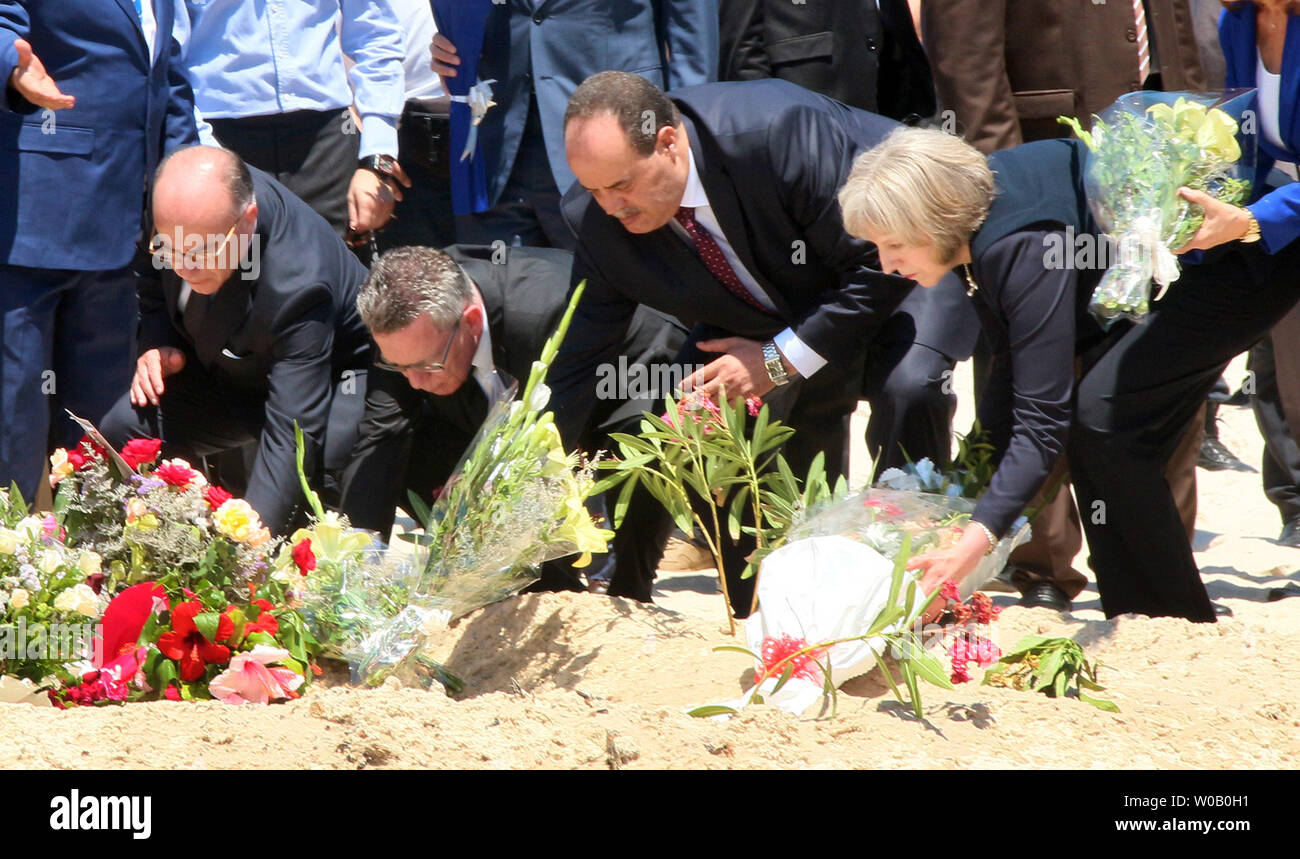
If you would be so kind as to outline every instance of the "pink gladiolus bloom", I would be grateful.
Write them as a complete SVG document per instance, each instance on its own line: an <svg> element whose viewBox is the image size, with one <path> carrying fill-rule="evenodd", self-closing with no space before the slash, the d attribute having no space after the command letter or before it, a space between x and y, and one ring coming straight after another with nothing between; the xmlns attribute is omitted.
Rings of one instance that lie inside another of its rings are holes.
<svg viewBox="0 0 1300 859"><path fill-rule="evenodd" d="M290 655L287 650L257 644L251 652L235 654L232 658L229 668L213 679L209 685L209 690L213 697L229 704L255 703L266 704L272 700L297 697L295 690L303 683L304 677L284 667L268 667L270 663L278 662L288 659Z"/></svg>
<svg viewBox="0 0 1300 859"><path fill-rule="evenodd" d="M759 415L762 405L762 400L756 396L750 396L745 400L748 413L751 417L756 417Z"/></svg>

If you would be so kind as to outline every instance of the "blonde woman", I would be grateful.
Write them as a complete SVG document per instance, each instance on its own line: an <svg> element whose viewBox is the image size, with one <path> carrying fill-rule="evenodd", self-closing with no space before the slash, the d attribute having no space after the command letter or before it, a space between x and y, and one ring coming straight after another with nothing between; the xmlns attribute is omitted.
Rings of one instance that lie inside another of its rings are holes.
<svg viewBox="0 0 1300 859"><path fill-rule="evenodd" d="M1067 454L1106 616L1131 612L1213 622L1216 614L1201 582L1183 526L1164 475L1164 467L1202 401L1229 360L1254 342L1300 298L1300 242L1270 253L1237 239L1202 265L1190 265L1142 326L1117 325L1104 334L1085 310L1092 290L1109 260L1108 247L1097 238L1082 184L1087 151L1076 141L1042 141L984 156L960 139L933 130L901 129L858 159L839 197L847 230L878 245L882 268L930 286L951 269L963 278L994 349L994 368L978 410L981 423L989 429L1000 461L997 470L956 547L916 558L927 589L968 574L1041 488L1063 451ZM1084 371L1076 387L1076 358Z"/></svg>

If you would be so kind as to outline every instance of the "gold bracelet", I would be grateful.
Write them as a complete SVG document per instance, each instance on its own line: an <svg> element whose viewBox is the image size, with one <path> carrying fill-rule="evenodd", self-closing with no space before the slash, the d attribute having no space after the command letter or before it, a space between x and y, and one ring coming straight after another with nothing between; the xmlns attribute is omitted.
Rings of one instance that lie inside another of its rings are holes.
<svg viewBox="0 0 1300 859"><path fill-rule="evenodd" d="M996 547L999 541L988 527L982 523L972 519L971 524L978 526L984 533L988 541L988 547L983 554L987 555L991 554Z"/></svg>
<svg viewBox="0 0 1300 859"><path fill-rule="evenodd" d="M1243 208L1248 219L1248 224L1246 232L1239 240L1243 243L1252 243L1260 241L1261 237L1260 225L1252 212L1248 209Z"/></svg>

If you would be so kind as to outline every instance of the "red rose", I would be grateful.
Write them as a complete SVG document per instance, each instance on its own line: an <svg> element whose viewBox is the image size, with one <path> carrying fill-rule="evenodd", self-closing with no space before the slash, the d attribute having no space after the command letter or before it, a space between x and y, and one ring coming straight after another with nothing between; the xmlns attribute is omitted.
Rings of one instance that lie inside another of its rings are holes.
<svg viewBox="0 0 1300 859"><path fill-rule="evenodd" d="M227 501L232 499L232 494L217 486L209 486L206 491L206 499L209 506L214 511Z"/></svg>
<svg viewBox="0 0 1300 859"><path fill-rule="evenodd" d="M140 465L153 463L158 457L162 443L160 439L133 439L125 445L121 452L121 456L132 469L137 469Z"/></svg>
<svg viewBox="0 0 1300 859"><path fill-rule="evenodd" d="M311 539L305 538L292 548L292 557L301 575L305 576L311 571L317 568L316 558L311 549Z"/></svg>
<svg viewBox="0 0 1300 859"><path fill-rule="evenodd" d="M169 684L164 693L164 699L172 701L177 701L181 700L181 695L176 686Z"/></svg>
<svg viewBox="0 0 1300 859"><path fill-rule="evenodd" d="M75 449L67 452L68 461L73 467L75 471L80 471L84 469L90 460L84 455Z"/></svg>
<svg viewBox="0 0 1300 859"><path fill-rule="evenodd" d="M169 462L154 469L151 475L165 482L182 490L186 489L193 480L199 475L192 469L174 462Z"/></svg>

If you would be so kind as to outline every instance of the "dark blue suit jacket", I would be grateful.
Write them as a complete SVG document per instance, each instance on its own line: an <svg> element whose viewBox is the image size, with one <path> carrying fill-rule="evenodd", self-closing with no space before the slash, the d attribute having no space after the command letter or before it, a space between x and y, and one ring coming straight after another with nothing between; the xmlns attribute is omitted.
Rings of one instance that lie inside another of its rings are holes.
<svg viewBox="0 0 1300 859"><path fill-rule="evenodd" d="M0 0L0 81L7 82L17 63L16 39L25 39L63 92L77 98L76 108L54 112L35 107L7 86L0 103L0 264L87 271L120 269L131 260L140 236L147 184L164 152L184 143L197 143L191 94L179 64L177 43L171 38L174 10L171 0L153 1L158 29L151 57L132 0Z"/></svg>
<svg viewBox="0 0 1300 859"><path fill-rule="evenodd" d="M594 367L617 358L619 346L638 302L679 318L689 329L701 323L743 338L766 340L788 326L812 349L836 367L851 367L901 304L915 321L915 340L956 358L969 357L980 327L960 288L913 291L913 281L881 273L875 246L844 231L837 195L857 154L881 141L898 123L851 107L779 79L707 84L668 93L680 109L707 196L723 231L743 263L777 307L777 317L761 313L728 293L706 269L698 256L669 226L636 236L603 211L586 190L575 184L564 199L563 212L578 238L573 280L588 279L588 286L549 378L562 434L584 425L595 385Z"/></svg>
<svg viewBox="0 0 1300 859"><path fill-rule="evenodd" d="M1280 151L1260 135L1258 165L1254 183L1256 200L1248 206L1260 225L1261 242L1269 253L1275 253L1300 236L1300 184L1289 184L1260 196L1276 160L1296 161L1300 153L1300 23L1289 15L1283 57L1279 119L1281 137L1290 149L1290 153ZM1219 21L1220 40L1226 61L1226 82L1228 87L1255 87L1257 56L1256 29L1256 8L1254 4L1243 4L1237 12L1224 10Z"/></svg>
<svg viewBox="0 0 1300 859"><path fill-rule="evenodd" d="M718 0L537 0L497 0L487 22L478 80L496 79L493 89L497 106L489 110L479 129L488 172L490 202L496 204L509 178L524 131L531 91L536 94L551 170L561 194L575 182L565 156L562 123L568 100L581 82L598 71L619 70L640 74L664 90L709 82L715 78L718 61Z"/></svg>

